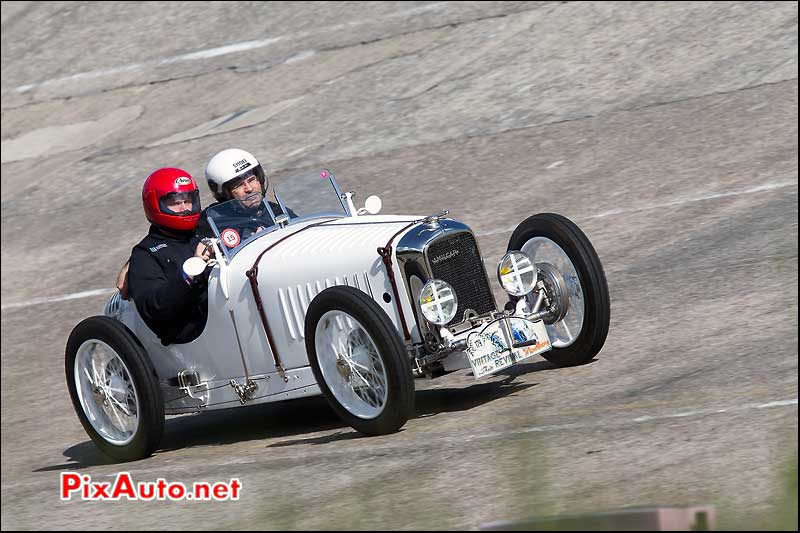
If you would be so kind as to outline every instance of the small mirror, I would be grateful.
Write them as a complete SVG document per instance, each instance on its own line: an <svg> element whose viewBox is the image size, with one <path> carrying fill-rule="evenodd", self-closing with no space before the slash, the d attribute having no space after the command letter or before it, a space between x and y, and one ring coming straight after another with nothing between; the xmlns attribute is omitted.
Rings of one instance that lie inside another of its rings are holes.
<svg viewBox="0 0 800 533"><path fill-rule="evenodd" d="M201 257L194 256L187 259L183 264L183 271L189 276L193 277L201 274L206 268L207 264Z"/></svg>
<svg viewBox="0 0 800 533"><path fill-rule="evenodd" d="M376 195L371 195L366 200L364 209L369 213L373 215L378 214L382 207L382 202L380 198Z"/></svg>

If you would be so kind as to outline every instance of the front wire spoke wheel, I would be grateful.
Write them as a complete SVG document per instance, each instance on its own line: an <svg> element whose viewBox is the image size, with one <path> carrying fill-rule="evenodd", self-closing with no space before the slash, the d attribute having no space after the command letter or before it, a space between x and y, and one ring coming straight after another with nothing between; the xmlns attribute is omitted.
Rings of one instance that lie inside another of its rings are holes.
<svg viewBox="0 0 800 533"><path fill-rule="evenodd" d="M366 332L360 322L343 311L330 311L320 318L315 337L316 343L318 347L331 346L336 347L332 352L320 353L320 367L325 378L337 400L356 416L367 419L374 418L382 412L387 400L387 392L385 387L386 377L382 370L364 365L352 355L360 350L377 351L373 341ZM367 367L366 376L359 371L356 364Z"/></svg>
<svg viewBox="0 0 800 533"><path fill-rule="evenodd" d="M607 338L610 322L610 298L605 274L600 259L588 238L577 225L565 217L552 213L540 213L527 218L515 229L509 240L507 251L520 250L528 254L537 266L537 270L547 298L548 313L544 315L543 320L553 349L542 353L542 357L560 366L572 366L585 364L592 361L602 348ZM536 300L537 294L527 296L529 308Z"/></svg>
<svg viewBox="0 0 800 533"><path fill-rule="evenodd" d="M414 402L414 384L409 354L396 326L378 303L363 291L350 286L334 286L323 290L310 302L305 319L305 341L310 365L319 388L334 411L353 428L366 435L385 435L399 430L413 414Z"/></svg>

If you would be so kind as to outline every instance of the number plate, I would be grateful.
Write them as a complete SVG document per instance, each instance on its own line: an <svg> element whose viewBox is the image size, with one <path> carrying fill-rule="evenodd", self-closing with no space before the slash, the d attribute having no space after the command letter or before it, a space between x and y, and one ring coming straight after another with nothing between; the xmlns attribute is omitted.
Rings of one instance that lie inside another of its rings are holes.
<svg viewBox="0 0 800 533"><path fill-rule="evenodd" d="M524 319L515 317L499 320L488 325L480 332L473 332L467 338L467 348L466 353L476 379L489 375L508 367L524 359L551 349L551 345L543 321L534 322ZM512 339L514 344L526 346L511 347Z"/></svg>

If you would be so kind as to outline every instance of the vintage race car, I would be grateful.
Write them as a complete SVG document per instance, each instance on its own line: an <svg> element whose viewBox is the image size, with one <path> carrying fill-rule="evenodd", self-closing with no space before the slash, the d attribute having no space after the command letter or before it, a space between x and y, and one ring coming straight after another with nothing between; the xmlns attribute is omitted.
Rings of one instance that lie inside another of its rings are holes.
<svg viewBox="0 0 800 533"><path fill-rule="evenodd" d="M475 235L466 224L446 217L447 212L426 216L378 215L381 201L373 195L360 210L353 203L354 193L341 193L332 173L324 169L282 180L265 199L267 222L236 216L235 199L206 210L215 238L209 240L216 253L208 274L208 309L205 330L192 342L165 346L144 323L133 302L112 294L102 316L88 317L74 328L66 346L66 379L75 410L90 438L108 455L122 462L147 457L159 446L165 416L321 395L344 421L362 434L379 435L398 431L414 413L415 378L434 377L468 367L477 380L537 354L562 367L589 363L603 347L609 327L610 305L605 273L594 249L580 228L563 216L547 213L530 216L515 229L494 274L509 297L498 307ZM187 273L196 268L195 259L183 265Z"/></svg>

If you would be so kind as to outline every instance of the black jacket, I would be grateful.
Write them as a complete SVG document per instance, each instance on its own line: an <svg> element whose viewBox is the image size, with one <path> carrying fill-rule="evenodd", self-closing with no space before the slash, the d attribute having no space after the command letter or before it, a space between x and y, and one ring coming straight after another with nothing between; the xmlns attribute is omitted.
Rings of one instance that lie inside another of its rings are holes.
<svg viewBox="0 0 800 533"><path fill-rule="evenodd" d="M184 261L193 255L200 237L190 233L170 234L152 225L148 234L132 251L128 279L130 295L144 321L159 337L164 345L190 342L200 335L205 327L207 316L207 273L196 277L190 285L184 278L182 267Z"/></svg>

